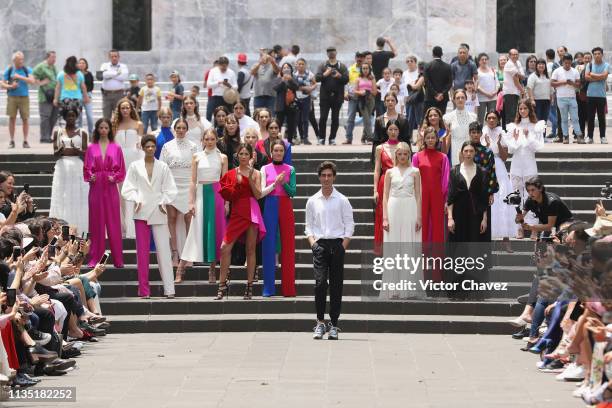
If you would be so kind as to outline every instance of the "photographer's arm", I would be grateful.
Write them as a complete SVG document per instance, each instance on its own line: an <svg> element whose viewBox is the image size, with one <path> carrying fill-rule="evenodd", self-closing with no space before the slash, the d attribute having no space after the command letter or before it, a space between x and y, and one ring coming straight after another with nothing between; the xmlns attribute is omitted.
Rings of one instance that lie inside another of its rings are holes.
<svg viewBox="0 0 612 408"><path fill-rule="evenodd" d="M556 222L557 216L548 216L548 220L547 224L526 225L526 229L527 229L534 232L540 232L551 231L553 227L554 227Z"/></svg>

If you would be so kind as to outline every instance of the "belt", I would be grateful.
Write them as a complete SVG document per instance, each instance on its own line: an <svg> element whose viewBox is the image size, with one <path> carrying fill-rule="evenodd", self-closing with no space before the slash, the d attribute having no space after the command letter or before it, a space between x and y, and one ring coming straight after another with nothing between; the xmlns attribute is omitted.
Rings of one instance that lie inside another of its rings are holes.
<svg viewBox="0 0 612 408"><path fill-rule="evenodd" d="M344 240L341 238L334 238L326 239L322 238L316 241L319 242L341 242Z"/></svg>
<svg viewBox="0 0 612 408"><path fill-rule="evenodd" d="M107 93L122 93L125 91L121 90L106 90L105 88L104 92Z"/></svg>

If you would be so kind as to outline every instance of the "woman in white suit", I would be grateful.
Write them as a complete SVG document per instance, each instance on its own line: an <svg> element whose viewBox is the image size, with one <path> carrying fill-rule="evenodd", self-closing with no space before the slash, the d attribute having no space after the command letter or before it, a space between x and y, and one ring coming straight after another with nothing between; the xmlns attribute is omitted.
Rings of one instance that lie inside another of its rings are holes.
<svg viewBox="0 0 612 408"><path fill-rule="evenodd" d="M134 203L134 214L136 238L137 259L139 286L138 293L140 297L150 298L149 275L149 255L151 231L156 245L156 251L159 268L164 287L164 294L169 298L173 298L175 293L173 278L173 271L171 254L169 244L169 233L166 206L174 200L177 194L177 190L173 176L167 164L155 159L156 141L155 136L147 135L142 138L141 145L145 153L145 158L135 161L130 165L121 192L124 199Z"/></svg>

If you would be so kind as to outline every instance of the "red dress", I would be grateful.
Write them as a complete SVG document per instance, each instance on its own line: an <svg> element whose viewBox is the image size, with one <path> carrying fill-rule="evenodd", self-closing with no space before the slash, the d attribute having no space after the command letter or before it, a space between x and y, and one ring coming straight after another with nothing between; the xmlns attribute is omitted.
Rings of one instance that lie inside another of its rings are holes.
<svg viewBox="0 0 612 408"><path fill-rule="evenodd" d="M239 184L237 180L237 174L238 168L234 168L226 173L220 180L220 193L223 198L231 204L231 211L225 234L223 241L227 243L231 243L241 238L252 224L258 225L258 236L257 241L262 240L266 232L264 223L258 203L253 194L247 177L242 176Z"/></svg>
<svg viewBox="0 0 612 408"><path fill-rule="evenodd" d="M384 183L386 171L394 167L393 159L388 155L383 147L381 150L381 168L380 175L377 186L378 198L375 211L375 222L374 229L375 227L374 244L374 252L377 256L382 254L383 236L383 229L382 225L383 221L383 207Z"/></svg>

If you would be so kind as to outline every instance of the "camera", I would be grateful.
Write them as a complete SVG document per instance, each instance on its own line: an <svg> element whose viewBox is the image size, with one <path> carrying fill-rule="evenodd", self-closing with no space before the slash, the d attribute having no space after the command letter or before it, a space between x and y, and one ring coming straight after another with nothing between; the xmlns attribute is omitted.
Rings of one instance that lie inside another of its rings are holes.
<svg viewBox="0 0 612 408"><path fill-rule="evenodd" d="M503 200L504 203L515 206L515 207L517 214L521 214L521 206L522 198L518 190L508 194Z"/></svg>
<svg viewBox="0 0 612 408"><path fill-rule="evenodd" d="M612 182L608 181L606 181L605 184L605 186L601 188L600 194L602 198L607 199L612 199L612 185L611 187Z"/></svg>

